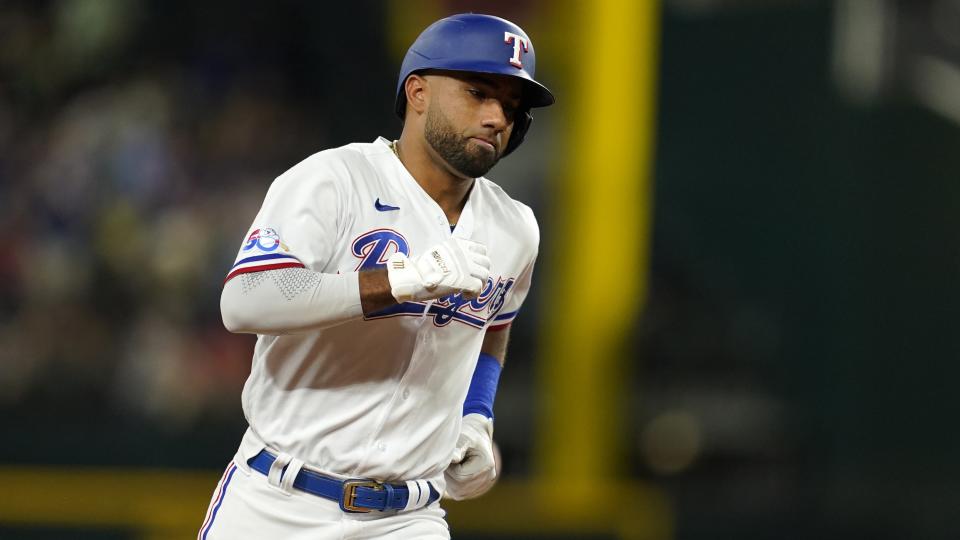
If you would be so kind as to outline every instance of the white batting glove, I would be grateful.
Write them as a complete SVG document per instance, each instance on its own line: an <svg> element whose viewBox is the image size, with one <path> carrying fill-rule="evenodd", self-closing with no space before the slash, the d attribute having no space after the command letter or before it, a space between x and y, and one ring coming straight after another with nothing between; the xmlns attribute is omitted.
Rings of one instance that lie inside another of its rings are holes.
<svg viewBox="0 0 960 540"><path fill-rule="evenodd" d="M487 492L496 483L497 473L493 447L493 420L477 413L471 413L463 417L461 431L452 459L444 474L446 482L445 496L455 500L463 500L477 497Z"/></svg>
<svg viewBox="0 0 960 540"><path fill-rule="evenodd" d="M387 261L388 277L391 287L391 293L398 302L431 300L462 292L468 299L479 295L490 274L490 262L484 245L465 239L452 237L416 257L410 258L399 252L393 254Z"/></svg>

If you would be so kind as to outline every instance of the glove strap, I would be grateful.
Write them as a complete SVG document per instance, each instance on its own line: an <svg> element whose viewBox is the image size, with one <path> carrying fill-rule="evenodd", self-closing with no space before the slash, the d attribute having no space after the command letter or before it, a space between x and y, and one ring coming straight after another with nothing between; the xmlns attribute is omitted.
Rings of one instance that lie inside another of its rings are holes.
<svg viewBox="0 0 960 540"><path fill-rule="evenodd" d="M391 294L399 304L400 303L417 299L417 293L423 290L422 281L420 274L411 260L401 252L395 252L387 261L388 280L391 286Z"/></svg>
<svg viewBox="0 0 960 540"><path fill-rule="evenodd" d="M494 419L493 406L502 367L499 361L493 356L482 352L479 357L463 407L463 416L474 412L490 419Z"/></svg>

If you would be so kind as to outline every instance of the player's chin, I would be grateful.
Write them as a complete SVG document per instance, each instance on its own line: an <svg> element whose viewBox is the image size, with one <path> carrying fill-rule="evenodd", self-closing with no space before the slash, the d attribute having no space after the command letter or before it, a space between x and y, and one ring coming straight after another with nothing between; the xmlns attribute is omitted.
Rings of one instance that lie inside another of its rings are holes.
<svg viewBox="0 0 960 540"><path fill-rule="evenodd" d="M472 151L468 148L453 160L451 160L451 164L462 174L473 179L484 175L498 162L498 155L485 152Z"/></svg>

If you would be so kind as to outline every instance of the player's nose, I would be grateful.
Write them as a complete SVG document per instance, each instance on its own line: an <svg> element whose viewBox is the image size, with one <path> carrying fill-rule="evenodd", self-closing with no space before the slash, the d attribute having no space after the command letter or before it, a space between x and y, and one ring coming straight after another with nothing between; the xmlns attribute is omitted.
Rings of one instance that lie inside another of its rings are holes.
<svg viewBox="0 0 960 540"><path fill-rule="evenodd" d="M511 121L507 114L501 101L497 99L487 99L484 103L482 109L483 126L487 128L492 128L498 133L504 131Z"/></svg>

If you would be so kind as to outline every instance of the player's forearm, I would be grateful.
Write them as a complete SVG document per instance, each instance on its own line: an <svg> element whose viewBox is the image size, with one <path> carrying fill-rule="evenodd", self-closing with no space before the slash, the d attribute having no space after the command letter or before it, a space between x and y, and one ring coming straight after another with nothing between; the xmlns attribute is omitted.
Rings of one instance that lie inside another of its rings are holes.
<svg viewBox="0 0 960 540"><path fill-rule="evenodd" d="M239 275L226 283L221 298L221 308L224 324L230 332L274 335L289 334L336 325L388 307L396 304L385 269L343 274L325 274L298 268L273 270Z"/></svg>
<svg viewBox="0 0 960 540"><path fill-rule="evenodd" d="M505 359L510 332L510 328L508 327L498 330L487 330L484 337L481 348L481 353L488 354L497 359L501 366L505 364Z"/></svg>
<svg viewBox="0 0 960 540"><path fill-rule="evenodd" d="M328 327L362 317L361 303L357 273L333 274L324 274L301 268L287 268L237 275L225 284L221 298L221 313L225 327L232 332L271 335L289 334Z"/></svg>

